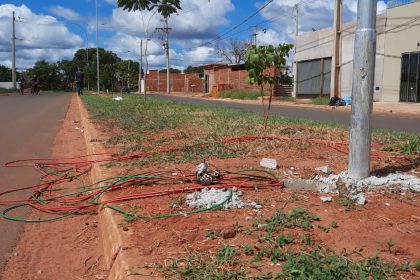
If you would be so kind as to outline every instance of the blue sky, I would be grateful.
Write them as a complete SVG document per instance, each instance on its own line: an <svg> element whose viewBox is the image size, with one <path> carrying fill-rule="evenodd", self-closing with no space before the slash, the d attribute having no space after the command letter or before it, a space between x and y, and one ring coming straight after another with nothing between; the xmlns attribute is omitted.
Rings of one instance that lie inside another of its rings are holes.
<svg viewBox="0 0 420 280"><path fill-rule="evenodd" d="M259 44L275 44L283 42L293 42L293 6L299 2L300 17L299 30L305 32L332 26L334 0L275 0L259 13L220 40L210 43L214 38L230 29L257 11L267 1L237 0L181 0L183 8L178 14L171 17L169 23L172 28L170 35L171 57L171 66L181 68L187 66L219 61L223 59L217 54L217 48L226 45L231 39L249 40L253 31L252 26L258 24L257 37ZM10 65L11 10L15 10L17 17L17 64L22 68L31 67L38 59L46 59L53 62L62 59L70 59L78 48L85 48L87 40L90 47L96 47L95 32L96 25L95 14L95 0L28 0L24 1L4 0L0 3L0 64ZM99 0L99 46L116 52L120 57L139 60L139 40L145 38L144 27L147 26L151 39L148 44L148 59L152 68L160 68L164 66L165 57L160 33L155 31L156 27L162 26L161 19L157 14L143 13L143 22L140 13L130 13L117 8L115 0ZM344 5L343 10L345 22L355 18L357 7L357 0L343 0ZM378 10L384 11L386 1L378 1Z"/></svg>

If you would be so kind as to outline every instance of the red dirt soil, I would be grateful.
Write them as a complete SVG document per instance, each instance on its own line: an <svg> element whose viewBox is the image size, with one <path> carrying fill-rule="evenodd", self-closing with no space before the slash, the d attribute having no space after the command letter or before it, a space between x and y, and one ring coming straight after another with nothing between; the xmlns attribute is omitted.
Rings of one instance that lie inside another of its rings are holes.
<svg viewBox="0 0 420 280"><path fill-rule="evenodd" d="M48 280L57 279L106 279L107 274L102 255L102 245L99 237L97 225L97 217L95 213L79 216L74 216L54 222L26 224L21 238L9 260L2 277L3 280L42 279ZM55 140L52 152L52 158L72 157L86 154L85 142L80 124L80 115L77 103L77 96L73 94L68 111L62 126ZM47 214L31 213L29 218L36 219L48 217ZM82 178L85 183L89 183L90 178L85 174ZM68 186L77 186L77 180L72 183L68 183Z"/></svg>

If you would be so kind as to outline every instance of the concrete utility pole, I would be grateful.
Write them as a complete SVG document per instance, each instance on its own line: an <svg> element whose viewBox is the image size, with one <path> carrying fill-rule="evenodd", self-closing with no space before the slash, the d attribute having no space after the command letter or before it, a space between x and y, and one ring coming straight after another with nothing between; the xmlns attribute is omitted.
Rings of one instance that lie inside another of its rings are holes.
<svg viewBox="0 0 420 280"><path fill-rule="evenodd" d="M332 58L332 66L331 85L330 97L337 96L341 96L341 66L342 56L341 52L342 40L342 0L335 0L334 26L334 54Z"/></svg>
<svg viewBox="0 0 420 280"><path fill-rule="evenodd" d="M96 8L96 42L97 56L96 54L97 62L97 94L99 94L100 88L100 81L99 64L99 55L98 38L99 25L98 22L98 4L97 0L95 0Z"/></svg>
<svg viewBox="0 0 420 280"><path fill-rule="evenodd" d="M166 36L164 45L166 53L167 80L167 87L166 91L168 95L169 94L171 93L170 71L170 67L169 48L169 32L171 29L168 25L168 20L167 16L164 20L165 23L165 27L163 28L157 28L155 29L164 31L165 35Z"/></svg>
<svg viewBox="0 0 420 280"><path fill-rule="evenodd" d="M139 69L138 86L138 94L141 94L142 92L142 67L143 51L143 40L140 40L140 54Z"/></svg>
<svg viewBox="0 0 420 280"><path fill-rule="evenodd" d="M294 39L295 47L294 45L295 55L297 46L296 45L298 34L299 15L299 7L297 3L294 7L294 11L295 15L294 18L295 22ZM297 93L297 89L298 85L297 81L298 77L297 72L297 63L295 59L293 67L293 75L294 79L293 84L293 92L292 97L295 97L296 99Z"/></svg>
<svg viewBox="0 0 420 280"><path fill-rule="evenodd" d="M376 24L377 0L358 0L358 8L357 27L354 46L353 78L352 85L352 100L351 117L350 140L349 167L349 176L355 180L359 180L368 177L370 173L371 132L371 118L373 102L376 48Z"/></svg>
<svg viewBox="0 0 420 280"><path fill-rule="evenodd" d="M18 88L16 86L16 43L15 24L16 20L15 17L15 13L13 10L12 15L12 79L13 87L14 89Z"/></svg>
<svg viewBox="0 0 420 280"><path fill-rule="evenodd" d="M255 25L251 27L255 28L254 29L254 34L253 32L252 37L251 44L257 46L257 38L258 32L257 34L258 30L258 25Z"/></svg>

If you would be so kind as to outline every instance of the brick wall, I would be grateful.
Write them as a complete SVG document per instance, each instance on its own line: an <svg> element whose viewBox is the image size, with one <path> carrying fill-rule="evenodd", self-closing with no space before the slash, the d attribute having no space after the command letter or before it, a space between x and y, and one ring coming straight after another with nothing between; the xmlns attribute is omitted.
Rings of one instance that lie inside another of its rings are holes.
<svg viewBox="0 0 420 280"><path fill-rule="evenodd" d="M175 73L171 73L170 77L171 81L171 91L178 92L203 92L203 80L200 78L198 73L182 74ZM146 78L146 85L148 91L157 92L166 92L166 73L160 73L156 70L151 70Z"/></svg>

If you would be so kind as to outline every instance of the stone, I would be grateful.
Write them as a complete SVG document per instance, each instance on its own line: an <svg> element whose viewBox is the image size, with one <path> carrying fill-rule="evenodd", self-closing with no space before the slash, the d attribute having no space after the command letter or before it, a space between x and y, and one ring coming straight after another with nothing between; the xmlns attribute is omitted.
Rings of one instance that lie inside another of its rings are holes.
<svg viewBox="0 0 420 280"><path fill-rule="evenodd" d="M236 231L235 229L232 229L228 230L222 231L222 236L224 239L228 239L233 238L236 236Z"/></svg>
<svg viewBox="0 0 420 280"><path fill-rule="evenodd" d="M262 158L262 160L260 162L260 166L270 169L277 169L277 167L278 165L276 160L275 159L267 158Z"/></svg>
<svg viewBox="0 0 420 280"><path fill-rule="evenodd" d="M325 203L332 202L332 197L328 196L322 196L324 197L320 197L321 201Z"/></svg>
<svg viewBox="0 0 420 280"><path fill-rule="evenodd" d="M331 168L327 165L325 166L323 166L315 168L315 171L317 171L328 175L332 173L332 172Z"/></svg>

